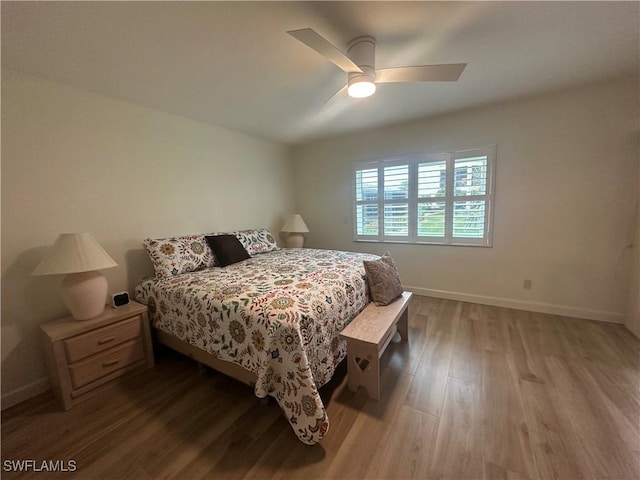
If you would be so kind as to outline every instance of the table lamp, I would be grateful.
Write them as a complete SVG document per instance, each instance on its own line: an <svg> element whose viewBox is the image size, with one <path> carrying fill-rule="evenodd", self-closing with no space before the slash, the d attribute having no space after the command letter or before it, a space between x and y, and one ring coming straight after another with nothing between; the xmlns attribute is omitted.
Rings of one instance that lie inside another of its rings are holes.
<svg viewBox="0 0 640 480"><path fill-rule="evenodd" d="M285 241L287 248L302 248L304 241L304 236L301 234L309 232L308 228L300 214L294 214L289 217L282 229L283 232L289 233Z"/></svg>
<svg viewBox="0 0 640 480"><path fill-rule="evenodd" d="M115 267L117 264L99 244L90 233L66 233L59 236L51 249L34 270L31 275L48 275L67 274L62 282L62 289L63 299L76 320L85 320L98 316L104 311L108 289L107 279L97 270Z"/></svg>

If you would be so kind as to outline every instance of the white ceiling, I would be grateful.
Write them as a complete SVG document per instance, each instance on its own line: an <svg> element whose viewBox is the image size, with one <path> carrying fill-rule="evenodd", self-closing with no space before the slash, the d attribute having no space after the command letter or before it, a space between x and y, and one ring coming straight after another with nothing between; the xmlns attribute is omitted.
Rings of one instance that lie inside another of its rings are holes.
<svg viewBox="0 0 640 480"><path fill-rule="evenodd" d="M90 91L286 143L294 143L353 130L403 121L594 81L637 71L640 54L639 2L6 2L1 2L2 67ZM325 103L346 81L346 75L331 63L284 32L310 26L344 51L350 39L365 34L377 38L377 67L467 62L468 66L458 82L380 85L374 97L358 100L345 97Z"/></svg>

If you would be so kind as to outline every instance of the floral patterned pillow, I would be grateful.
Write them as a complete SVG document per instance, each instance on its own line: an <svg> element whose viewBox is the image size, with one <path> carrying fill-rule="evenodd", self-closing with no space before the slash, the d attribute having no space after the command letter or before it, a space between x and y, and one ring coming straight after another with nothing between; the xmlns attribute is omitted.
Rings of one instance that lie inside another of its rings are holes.
<svg viewBox="0 0 640 480"><path fill-rule="evenodd" d="M143 243L153 264L157 277L166 277L199 270L216 265L216 260L203 235L191 235L186 236L157 239L146 238Z"/></svg>
<svg viewBox="0 0 640 480"><path fill-rule="evenodd" d="M245 230L233 232L233 234L237 237L250 255L264 253L278 249L275 239L268 229L251 229L249 230Z"/></svg>

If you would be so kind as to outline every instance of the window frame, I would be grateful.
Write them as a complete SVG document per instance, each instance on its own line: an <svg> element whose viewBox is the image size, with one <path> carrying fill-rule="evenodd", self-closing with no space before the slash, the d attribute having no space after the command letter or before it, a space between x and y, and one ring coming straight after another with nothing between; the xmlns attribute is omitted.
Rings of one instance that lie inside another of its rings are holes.
<svg viewBox="0 0 640 480"><path fill-rule="evenodd" d="M496 159L496 145L485 146L395 157L387 159L361 162L354 164L352 177L353 217L353 241L360 242L426 244L435 245L470 246L492 247ZM484 194L455 195L456 177L456 160L481 156L487 158L485 189ZM453 236L454 222L454 203L467 201L484 201L484 236L480 238ZM445 162L445 191L443 197L426 197L418 198L418 165L431 162ZM444 236L418 236L418 204L433 202L444 202ZM384 199L384 168L408 164L408 199ZM408 236L388 235L384 232L384 217L385 205L408 204ZM357 171L377 168L378 180L377 200L358 200L356 184ZM358 217L357 213L359 205L377 205L378 215L378 235L358 234Z"/></svg>

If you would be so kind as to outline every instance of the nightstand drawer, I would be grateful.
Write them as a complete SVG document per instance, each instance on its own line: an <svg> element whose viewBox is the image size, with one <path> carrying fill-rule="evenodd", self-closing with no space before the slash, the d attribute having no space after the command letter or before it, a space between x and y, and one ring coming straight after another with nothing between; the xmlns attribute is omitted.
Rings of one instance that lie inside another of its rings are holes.
<svg viewBox="0 0 640 480"><path fill-rule="evenodd" d="M65 347L66 355L69 363L73 363L82 359L111 348L128 340L139 338L142 333L142 317L139 315L132 318L114 325L101 328L94 331L73 337L63 342Z"/></svg>
<svg viewBox="0 0 640 480"><path fill-rule="evenodd" d="M115 371L126 367L135 363L144 358L144 347L141 337L139 339L125 343L106 352L95 356L85 361L69 366L70 377L73 388L77 389Z"/></svg>

